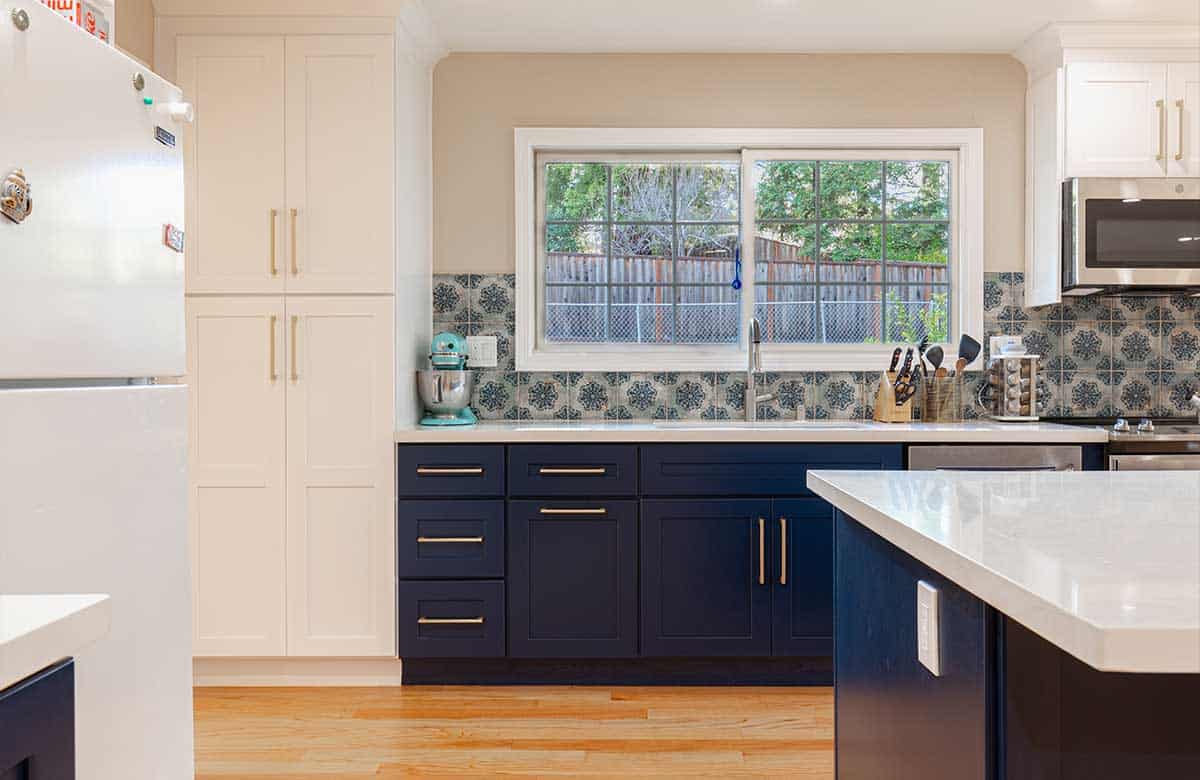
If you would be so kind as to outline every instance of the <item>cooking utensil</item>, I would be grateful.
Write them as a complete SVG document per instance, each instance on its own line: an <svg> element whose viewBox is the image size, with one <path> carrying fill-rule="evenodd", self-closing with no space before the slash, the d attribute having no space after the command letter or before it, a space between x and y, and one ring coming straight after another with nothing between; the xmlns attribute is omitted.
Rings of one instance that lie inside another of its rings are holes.
<svg viewBox="0 0 1200 780"><path fill-rule="evenodd" d="M889 373L895 372L900 360L902 352L902 348L896 347L893 352L888 370Z"/></svg>
<svg viewBox="0 0 1200 780"><path fill-rule="evenodd" d="M980 354L982 347L980 343L968 335L964 333L960 339L958 353L958 359L956 362L956 370L960 371L975 360ZM962 364L962 368L959 368L959 362L966 360Z"/></svg>
<svg viewBox="0 0 1200 780"><path fill-rule="evenodd" d="M934 345L927 350L926 356L936 373L940 368L944 359L944 351L942 347L938 345Z"/></svg>
<svg viewBox="0 0 1200 780"><path fill-rule="evenodd" d="M896 397L896 406L901 405L915 393L914 378L912 373L914 353L913 347L909 347L906 351L903 365L893 385Z"/></svg>
<svg viewBox="0 0 1200 780"><path fill-rule="evenodd" d="M926 373L925 366L926 351L927 352L929 345L929 340L927 335L921 339L918 345L918 353L920 361L919 367L923 377Z"/></svg>

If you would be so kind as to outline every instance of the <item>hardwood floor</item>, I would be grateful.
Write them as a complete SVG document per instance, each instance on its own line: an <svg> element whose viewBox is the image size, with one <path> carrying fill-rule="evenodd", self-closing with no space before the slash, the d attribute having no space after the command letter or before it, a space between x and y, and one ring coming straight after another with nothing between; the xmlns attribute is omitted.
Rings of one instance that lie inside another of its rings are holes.
<svg viewBox="0 0 1200 780"><path fill-rule="evenodd" d="M831 688L704 687L468 687L413 686L386 688L196 688L195 693L197 779L242 778L281 780L285 778L472 777L603 777L746 777L829 778L833 777L833 694Z"/></svg>

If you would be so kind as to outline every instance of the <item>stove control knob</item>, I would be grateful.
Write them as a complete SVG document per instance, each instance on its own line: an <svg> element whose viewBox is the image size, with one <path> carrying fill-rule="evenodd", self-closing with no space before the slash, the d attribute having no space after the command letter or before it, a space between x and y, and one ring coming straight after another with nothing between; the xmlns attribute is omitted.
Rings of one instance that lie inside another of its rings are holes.
<svg viewBox="0 0 1200 780"><path fill-rule="evenodd" d="M1152 420L1143 417L1140 421L1137 427L1138 434L1139 433L1149 434L1154 432L1155 428Z"/></svg>
<svg viewBox="0 0 1200 780"><path fill-rule="evenodd" d="M1130 426L1127 420L1119 417L1115 422L1113 426L1113 431L1119 433L1125 433L1130 431Z"/></svg>

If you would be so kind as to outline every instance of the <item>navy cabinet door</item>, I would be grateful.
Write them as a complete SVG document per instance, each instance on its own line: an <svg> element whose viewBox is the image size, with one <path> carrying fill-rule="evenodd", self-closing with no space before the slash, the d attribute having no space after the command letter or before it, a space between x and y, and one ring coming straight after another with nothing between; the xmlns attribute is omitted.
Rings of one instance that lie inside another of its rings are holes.
<svg viewBox="0 0 1200 780"><path fill-rule="evenodd" d="M762 499L712 500L643 500L641 507L641 602L642 654L649 656L765 656L771 653L771 591L769 570L771 555L771 501Z"/></svg>
<svg viewBox="0 0 1200 780"><path fill-rule="evenodd" d="M0 691L0 780L58 780L75 777L74 671L72 660L65 660Z"/></svg>
<svg viewBox="0 0 1200 780"><path fill-rule="evenodd" d="M773 609L772 654L776 656L827 656L833 653L834 573L833 508L822 499L775 500L773 504L772 532L775 544L772 571Z"/></svg>
<svg viewBox="0 0 1200 780"><path fill-rule="evenodd" d="M635 501L545 501L509 501L508 548L509 552L508 601L509 656L531 658L591 657L633 657L637 655L637 505Z"/></svg>

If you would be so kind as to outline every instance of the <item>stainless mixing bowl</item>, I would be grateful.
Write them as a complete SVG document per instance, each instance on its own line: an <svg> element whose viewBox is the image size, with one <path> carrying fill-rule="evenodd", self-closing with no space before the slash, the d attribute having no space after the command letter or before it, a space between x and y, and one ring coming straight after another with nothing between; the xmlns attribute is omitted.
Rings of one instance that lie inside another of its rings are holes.
<svg viewBox="0 0 1200 780"><path fill-rule="evenodd" d="M471 370L442 370L426 369L417 371L419 394L428 412L437 417L452 418L469 405L472 395L475 377Z"/></svg>

